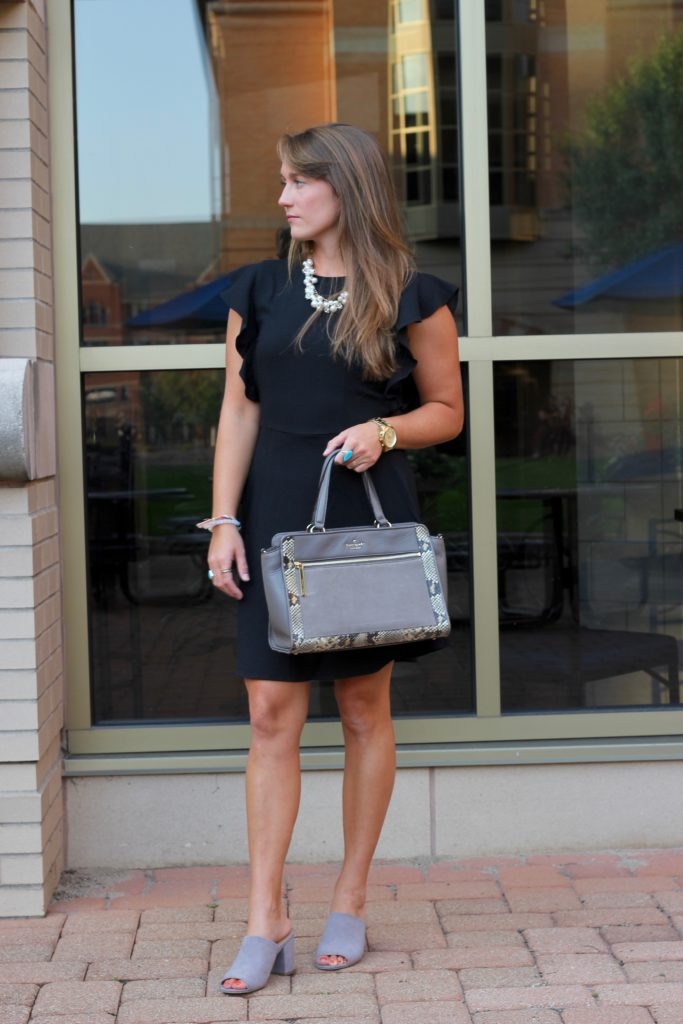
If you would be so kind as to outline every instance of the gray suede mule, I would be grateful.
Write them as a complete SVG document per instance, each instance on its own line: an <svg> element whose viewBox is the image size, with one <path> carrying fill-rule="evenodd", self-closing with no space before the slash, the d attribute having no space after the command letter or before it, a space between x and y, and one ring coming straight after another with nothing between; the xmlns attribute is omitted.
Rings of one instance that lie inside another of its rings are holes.
<svg viewBox="0 0 683 1024"><path fill-rule="evenodd" d="M366 949L365 936L366 926L364 920L356 916L337 912L330 912L326 926L316 952L315 965L319 970L330 971L342 970L360 961ZM345 963L339 964L325 964L320 962L321 956L341 956L345 958Z"/></svg>
<svg viewBox="0 0 683 1024"><path fill-rule="evenodd" d="M236 958L221 980L220 988L223 993L231 995L245 995L263 988L266 984L271 974L290 975L295 971L295 945L294 934L290 933L282 942L276 943L258 936L246 936L243 940ZM227 987L224 983L231 978L238 979L245 983L245 987Z"/></svg>

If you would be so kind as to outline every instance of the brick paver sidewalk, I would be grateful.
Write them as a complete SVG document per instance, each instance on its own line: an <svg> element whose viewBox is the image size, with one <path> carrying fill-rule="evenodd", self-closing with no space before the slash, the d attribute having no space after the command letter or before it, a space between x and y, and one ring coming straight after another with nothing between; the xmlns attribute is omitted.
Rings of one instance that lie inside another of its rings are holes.
<svg viewBox="0 0 683 1024"><path fill-rule="evenodd" d="M61 894L45 919L0 921L0 1024L211 1024L228 1020L311 1024L683 1024L683 849L484 859L423 864L380 864L373 869L368 908L369 951L359 965L339 973L316 972L311 959L325 920L335 865L292 865L287 871L287 895L297 937L297 973L291 978L273 977L266 988L250 997L223 997L216 988L244 933L247 875L244 867L166 869L93 876L66 876Z"/></svg>

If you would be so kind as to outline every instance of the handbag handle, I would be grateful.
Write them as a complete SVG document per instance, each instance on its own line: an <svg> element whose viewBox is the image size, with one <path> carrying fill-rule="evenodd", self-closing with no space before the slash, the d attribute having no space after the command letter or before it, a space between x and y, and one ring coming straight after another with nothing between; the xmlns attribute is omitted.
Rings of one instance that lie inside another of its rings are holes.
<svg viewBox="0 0 683 1024"><path fill-rule="evenodd" d="M331 476L335 458L342 449L338 449L329 454L324 460L319 481L317 498L313 509L312 520L307 528L309 532L323 532L325 528L325 521L328 501ZM372 509L376 527L383 528L391 526L384 513L376 490L371 478L369 471L364 471L361 475L367 497Z"/></svg>

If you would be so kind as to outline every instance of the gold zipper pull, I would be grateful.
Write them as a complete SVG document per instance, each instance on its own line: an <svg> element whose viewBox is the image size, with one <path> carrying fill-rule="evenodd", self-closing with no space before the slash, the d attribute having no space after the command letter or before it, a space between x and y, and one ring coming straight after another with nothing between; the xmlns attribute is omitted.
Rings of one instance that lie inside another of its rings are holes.
<svg viewBox="0 0 683 1024"><path fill-rule="evenodd" d="M298 570L300 579L300 592L301 596L306 596L305 583L304 564L300 561L295 561L294 564L295 568Z"/></svg>

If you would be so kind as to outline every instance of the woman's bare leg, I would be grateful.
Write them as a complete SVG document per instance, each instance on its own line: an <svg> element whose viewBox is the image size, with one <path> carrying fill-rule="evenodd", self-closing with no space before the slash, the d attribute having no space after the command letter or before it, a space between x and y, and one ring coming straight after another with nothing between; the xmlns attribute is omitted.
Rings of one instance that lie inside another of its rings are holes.
<svg viewBox="0 0 683 1024"><path fill-rule="evenodd" d="M247 933L279 942L287 936L290 926L283 903L283 879L284 865L298 811L300 798L300 737L308 712L310 684L248 679L246 683L249 699L251 741L246 774L246 795L250 874L250 888ZM242 987L237 979L227 979L228 987L237 988Z"/></svg>
<svg viewBox="0 0 683 1024"><path fill-rule="evenodd" d="M365 905L368 874L392 794L395 776L395 740L390 703L390 687L393 662L371 675L340 680L336 684L335 689L345 740L345 757L343 799L344 861L334 892L331 910L362 917ZM329 956L320 956L320 963L339 964L345 961L331 950Z"/></svg>

